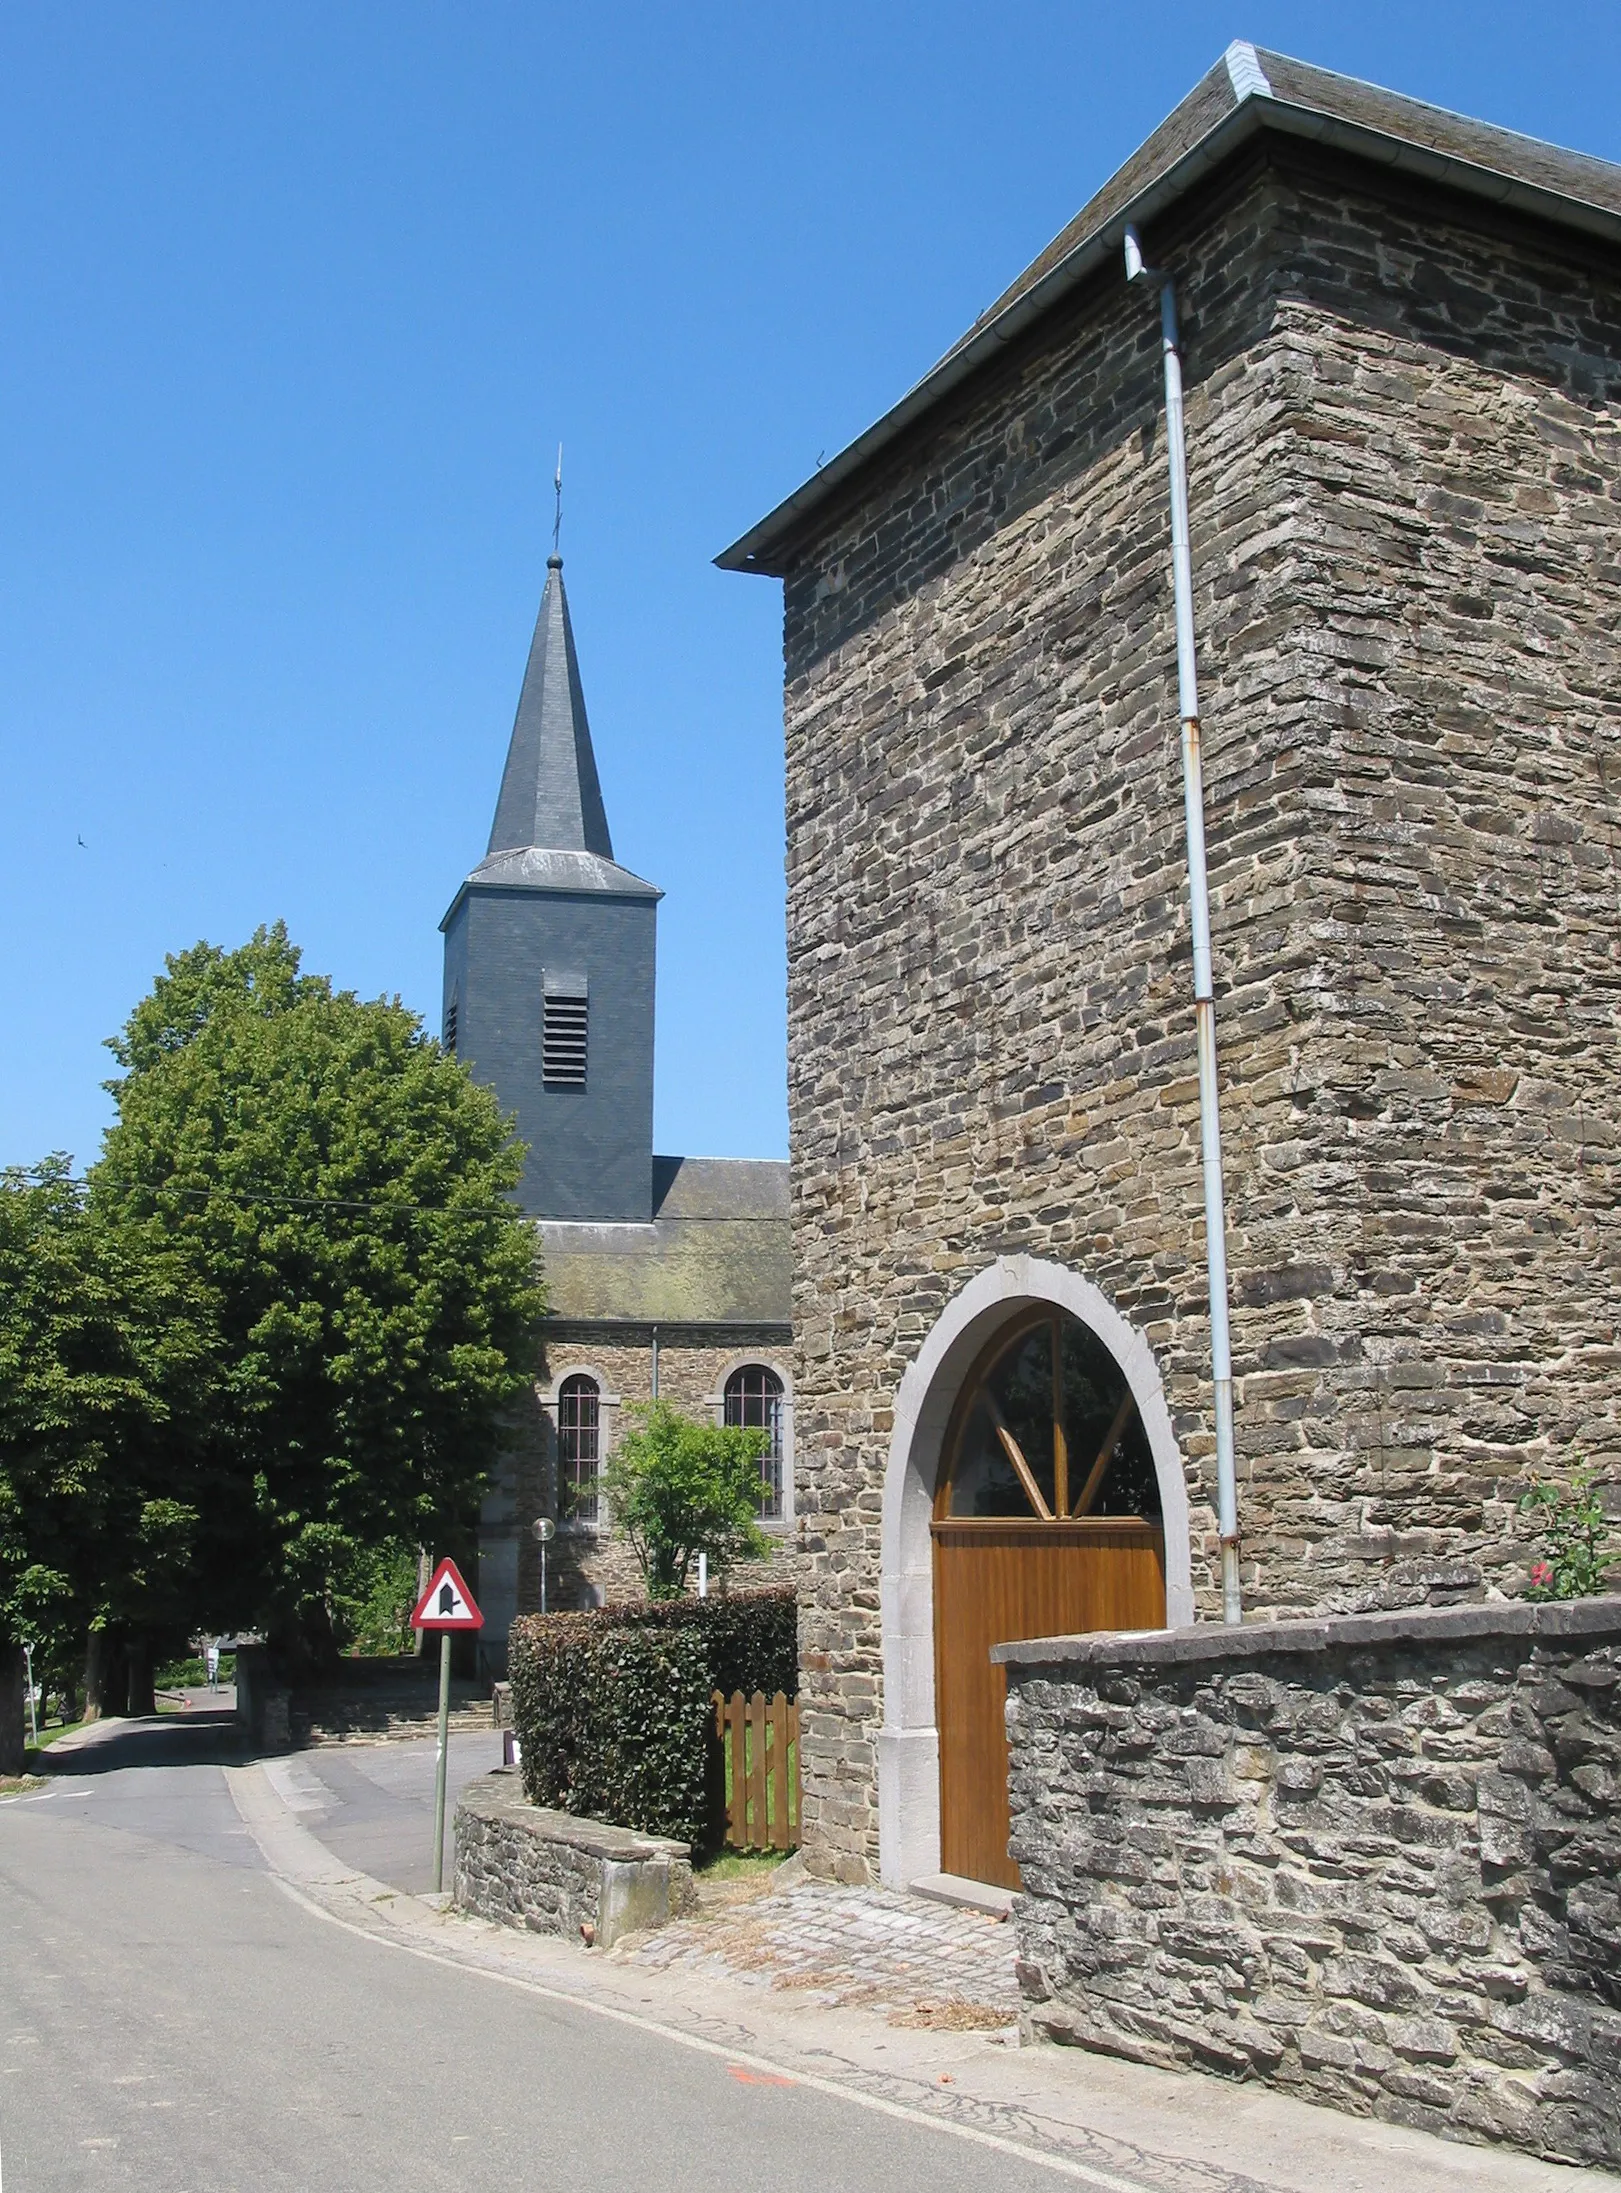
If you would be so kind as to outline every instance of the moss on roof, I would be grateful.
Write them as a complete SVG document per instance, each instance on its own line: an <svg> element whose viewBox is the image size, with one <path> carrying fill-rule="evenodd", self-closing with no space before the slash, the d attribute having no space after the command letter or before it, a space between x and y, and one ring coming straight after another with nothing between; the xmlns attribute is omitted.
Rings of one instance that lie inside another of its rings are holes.
<svg viewBox="0 0 1621 2193"><path fill-rule="evenodd" d="M680 1324L789 1324L791 1316L791 1262L787 1165L781 1161L654 1158L654 1219L650 1225L540 1221L551 1315L559 1320Z"/></svg>

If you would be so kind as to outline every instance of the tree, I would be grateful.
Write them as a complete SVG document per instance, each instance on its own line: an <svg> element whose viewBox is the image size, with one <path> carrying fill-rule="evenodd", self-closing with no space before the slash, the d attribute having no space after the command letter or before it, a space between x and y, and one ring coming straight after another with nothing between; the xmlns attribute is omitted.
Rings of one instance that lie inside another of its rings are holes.
<svg viewBox="0 0 1621 2193"><path fill-rule="evenodd" d="M183 1309L131 1243L95 1217L62 1156L37 1168L0 1173L0 1640L33 1646L45 1679L71 1689L87 1628L97 1640L98 1704L137 1711L150 1705L150 1660L129 1642L184 1623L196 1512L173 1458L166 1389L177 1387L196 1340Z"/></svg>
<svg viewBox="0 0 1621 2193"><path fill-rule="evenodd" d="M130 1242L186 1303L200 1340L170 1406L185 1426L196 1505L197 1620L210 1626L258 1621L295 1652L330 1652L334 1606L367 1550L398 1540L430 1545L472 1528L480 1491L498 1451L502 1410L520 1388L544 1305L533 1234L510 1201L523 1155L491 1095L440 1049L396 998L365 1002L300 969L300 954L279 923L230 953L202 943L173 959L111 1047L124 1073L110 1085L119 1113L92 1177L92 1212Z"/></svg>
<svg viewBox="0 0 1621 2193"><path fill-rule="evenodd" d="M756 1521L761 1482L760 1465L769 1437L763 1429L720 1426L688 1420L667 1403L657 1402L630 1411L637 1421L609 1461L603 1476L615 1527L627 1535L653 1599L675 1599L685 1590L693 1560L702 1551L720 1574L739 1559L769 1553L770 1543Z"/></svg>

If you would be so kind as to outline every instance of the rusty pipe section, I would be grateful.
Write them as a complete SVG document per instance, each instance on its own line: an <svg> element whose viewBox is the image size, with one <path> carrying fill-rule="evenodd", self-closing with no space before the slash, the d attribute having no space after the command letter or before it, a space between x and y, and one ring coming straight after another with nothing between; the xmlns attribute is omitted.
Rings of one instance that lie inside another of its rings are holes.
<svg viewBox="0 0 1621 2193"><path fill-rule="evenodd" d="M1171 512L1173 587L1200 1098L1201 1142L1216 1443L1218 1527L1221 1545L1223 1620L1232 1625L1242 1621L1223 1174L1204 815L1201 743L1193 606L1180 337L1174 285L1166 274L1145 264L1135 228L1128 227L1124 240L1127 281L1144 280L1159 289Z"/></svg>

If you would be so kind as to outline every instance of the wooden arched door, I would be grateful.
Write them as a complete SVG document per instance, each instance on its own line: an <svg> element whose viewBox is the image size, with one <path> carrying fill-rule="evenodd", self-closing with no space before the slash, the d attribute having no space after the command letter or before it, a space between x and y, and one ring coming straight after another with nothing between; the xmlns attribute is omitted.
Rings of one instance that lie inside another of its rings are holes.
<svg viewBox="0 0 1621 2193"><path fill-rule="evenodd" d="M1043 1306L1001 1329L974 1365L952 1416L932 1522L937 1722L940 1746L942 1867L949 1874L1016 1887L1020 1876L1010 1857L1004 1671L988 1659L994 1643L1099 1630L1158 1628L1165 1622L1164 1550L1157 1483L1148 1442L1123 1372L1096 1333L1063 1311Z"/></svg>

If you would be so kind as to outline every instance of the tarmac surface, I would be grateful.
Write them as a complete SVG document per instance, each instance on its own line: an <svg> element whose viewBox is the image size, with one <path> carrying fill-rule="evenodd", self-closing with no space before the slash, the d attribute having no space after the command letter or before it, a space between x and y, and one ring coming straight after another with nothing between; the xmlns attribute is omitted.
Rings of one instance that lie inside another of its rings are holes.
<svg viewBox="0 0 1621 2193"><path fill-rule="evenodd" d="M1053 2049L1017 2049L1003 2033L907 2030L874 2013L730 1981L717 1960L665 1970L469 1920L414 1892L431 1836L432 1743L338 1746L255 1763L240 1757L233 1724L207 1703L158 1722L108 1723L57 1750L46 1787L0 1802L0 2180L7 2193L103 2186L167 2193L316 2193L387 2186L677 2193L757 2178L789 2193L975 2188L1016 2193L1065 2182L1121 2193L1614 2193L1619 2181L1495 2151L1463 2148L1194 2075L1176 2076ZM455 1776L485 1772L501 1740L489 1731L454 1744Z"/></svg>

